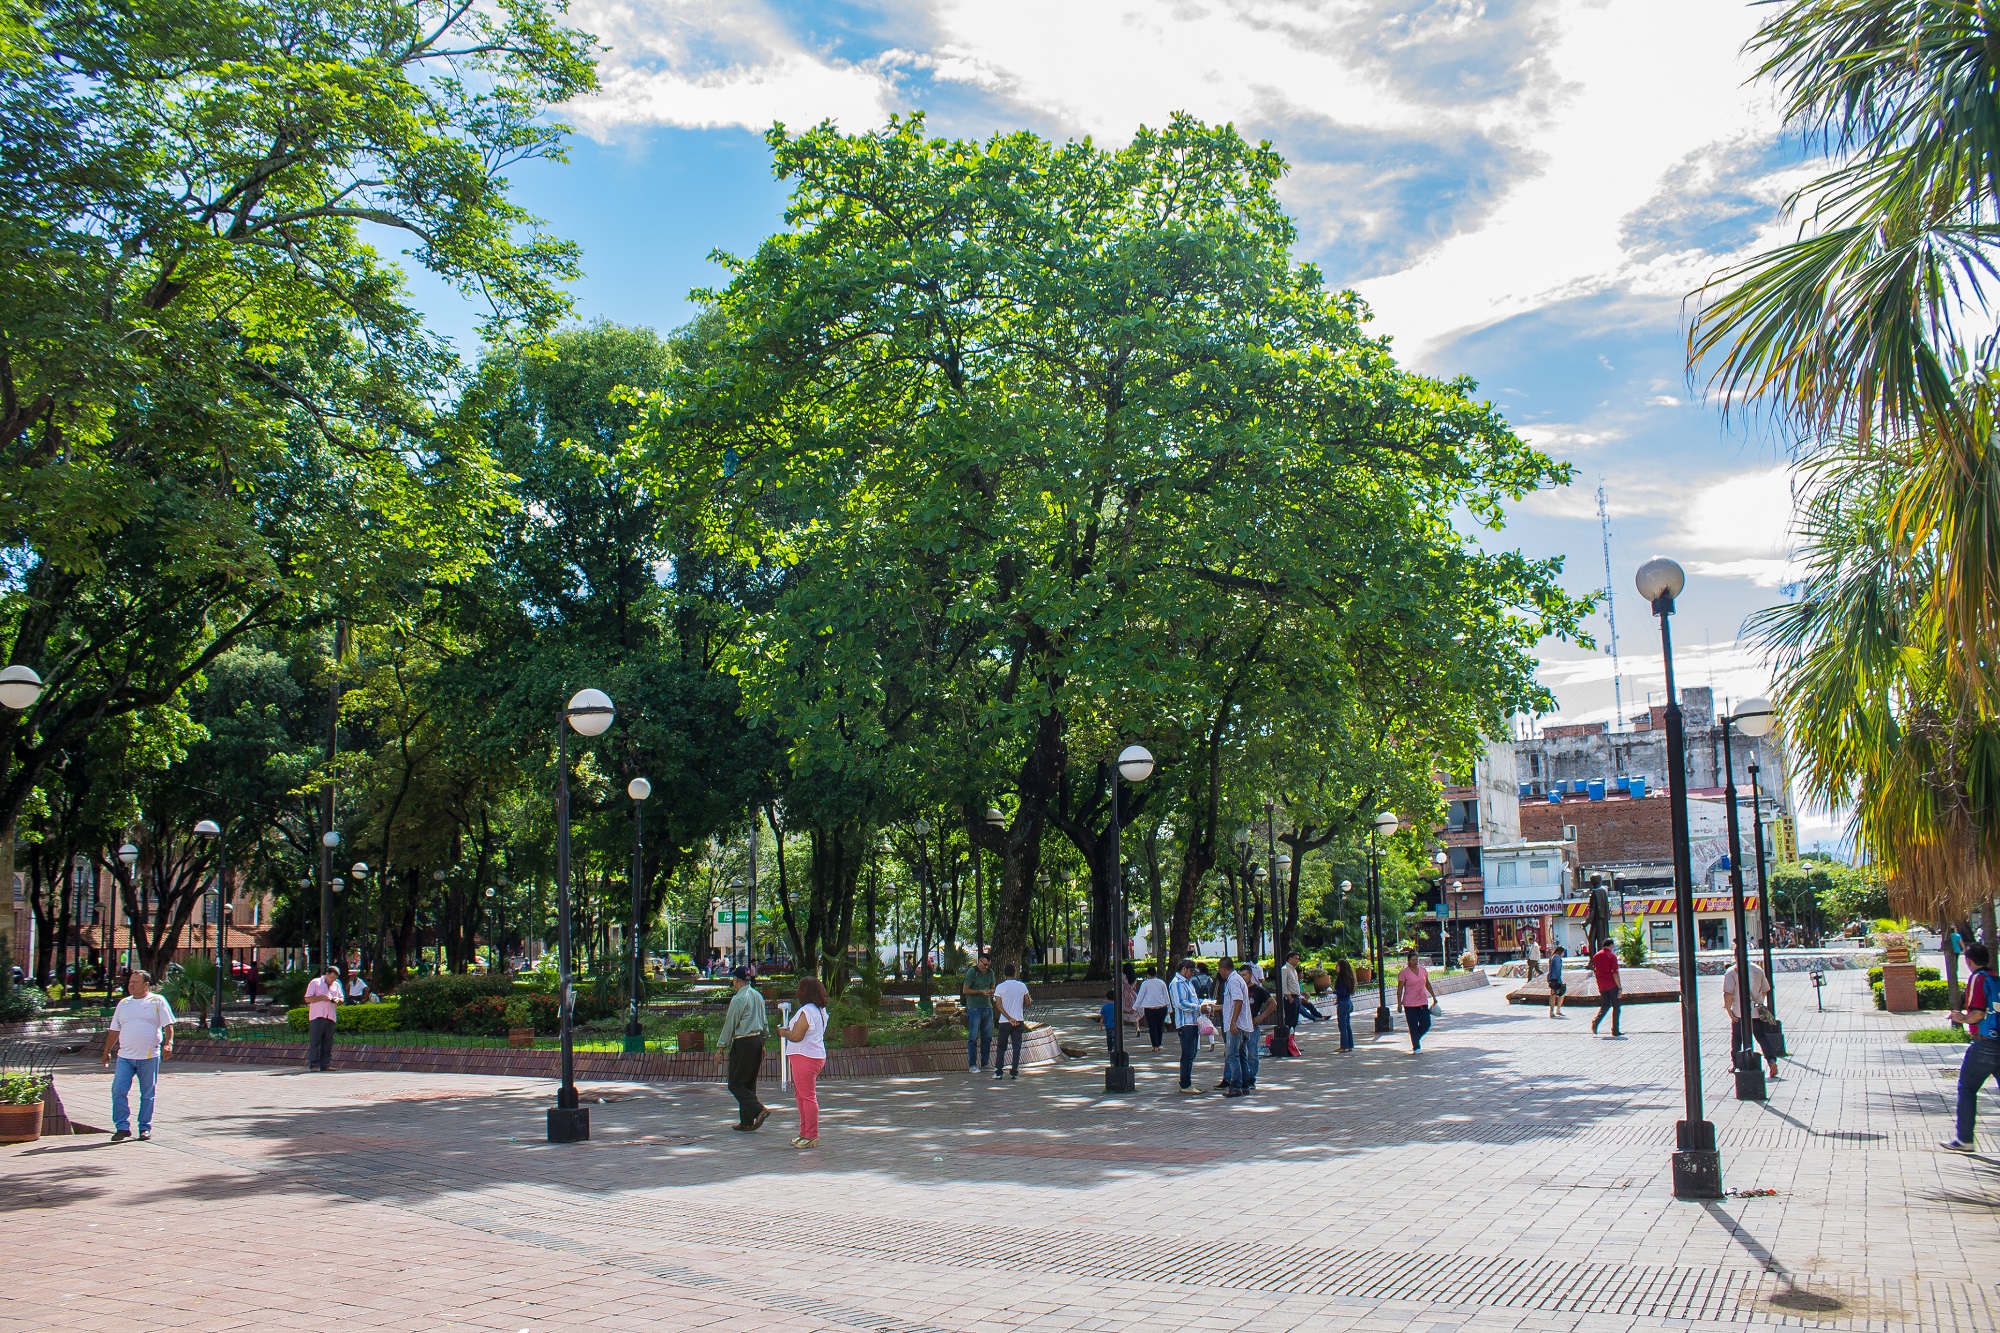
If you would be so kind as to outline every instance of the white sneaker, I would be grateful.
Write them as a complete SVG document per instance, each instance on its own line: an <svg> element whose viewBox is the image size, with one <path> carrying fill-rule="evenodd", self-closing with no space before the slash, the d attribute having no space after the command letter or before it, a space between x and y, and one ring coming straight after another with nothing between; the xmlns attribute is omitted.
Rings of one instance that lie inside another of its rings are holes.
<svg viewBox="0 0 2000 1333"><path fill-rule="evenodd" d="M1945 1150L1963 1153L1971 1153L1976 1151L1975 1145L1962 1142L1954 1138L1939 1145Z"/></svg>

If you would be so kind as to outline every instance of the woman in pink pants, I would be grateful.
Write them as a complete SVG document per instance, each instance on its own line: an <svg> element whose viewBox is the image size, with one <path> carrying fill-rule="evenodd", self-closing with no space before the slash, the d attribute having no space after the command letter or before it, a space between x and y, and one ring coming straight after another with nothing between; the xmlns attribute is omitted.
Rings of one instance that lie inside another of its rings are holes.
<svg viewBox="0 0 2000 1333"><path fill-rule="evenodd" d="M790 1141L794 1148L816 1148L818 1140L818 1106L816 1080L826 1061L824 1038L827 1019L827 995L820 981L811 975L799 980L796 996L798 1006L784 1036L791 1044L789 1054L790 1072L800 1117L799 1134Z"/></svg>

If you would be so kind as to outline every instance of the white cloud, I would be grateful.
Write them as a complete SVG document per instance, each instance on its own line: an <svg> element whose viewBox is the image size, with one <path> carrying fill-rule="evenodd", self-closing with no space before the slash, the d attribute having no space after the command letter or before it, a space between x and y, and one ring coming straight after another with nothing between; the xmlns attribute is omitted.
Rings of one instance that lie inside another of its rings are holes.
<svg viewBox="0 0 2000 1333"><path fill-rule="evenodd" d="M1789 554L1793 507L1793 470L1783 466L1720 477L1687 492L1686 503L1678 509L1678 529L1671 538L1680 548L1762 564L1781 560Z"/></svg>
<svg viewBox="0 0 2000 1333"><path fill-rule="evenodd" d="M1776 588L1800 579L1802 571L1800 563L1792 559L1768 558L1750 558L1727 561L1690 560L1685 564L1690 575L1714 578L1746 579L1761 588Z"/></svg>
<svg viewBox="0 0 2000 1333"><path fill-rule="evenodd" d="M586 131L603 138L622 125L667 125L697 128L741 127L760 131L777 120L798 128L830 117L850 132L883 123L894 103L893 88L881 60L854 63L808 49L769 10L755 3L724 4L711 0L574 0L570 18L597 35L608 49L600 65L600 91L564 108Z"/></svg>

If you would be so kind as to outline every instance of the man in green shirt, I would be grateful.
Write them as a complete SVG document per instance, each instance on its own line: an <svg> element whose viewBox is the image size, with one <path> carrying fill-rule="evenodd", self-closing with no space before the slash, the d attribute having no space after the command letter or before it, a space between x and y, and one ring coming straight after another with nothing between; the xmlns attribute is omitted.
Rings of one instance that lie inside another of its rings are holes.
<svg viewBox="0 0 2000 1333"><path fill-rule="evenodd" d="M993 969L989 955L983 948L975 966L966 973L961 985L960 995L966 1016L968 1031L968 1070L983 1070L987 1067L995 1032L992 996L998 978Z"/></svg>
<svg viewBox="0 0 2000 1333"><path fill-rule="evenodd" d="M756 1086L763 1062L768 1023L765 999L751 983L751 973L747 967L737 967L732 974L735 993L727 1009L717 1040L718 1058L727 1069L727 1086L739 1105L739 1121L733 1128L740 1131L755 1131L766 1121L770 1111L758 1099Z"/></svg>

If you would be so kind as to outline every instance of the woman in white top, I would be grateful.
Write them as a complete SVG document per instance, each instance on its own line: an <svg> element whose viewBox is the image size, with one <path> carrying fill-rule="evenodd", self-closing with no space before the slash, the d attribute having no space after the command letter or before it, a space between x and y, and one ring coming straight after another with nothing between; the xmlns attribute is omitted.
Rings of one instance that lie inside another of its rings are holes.
<svg viewBox="0 0 2000 1333"><path fill-rule="evenodd" d="M818 1140L818 1106L816 1080L826 1061L824 1037L827 1020L827 994L817 977L807 976L799 980L796 996L798 1006L784 1035L790 1046L789 1058L791 1077L800 1119L799 1134L791 1140L791 1146L798 1148L816 1147Z"/></svg>

